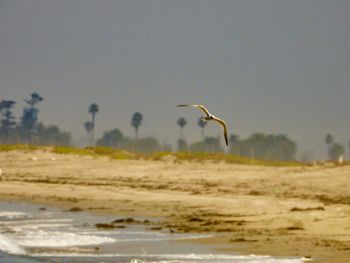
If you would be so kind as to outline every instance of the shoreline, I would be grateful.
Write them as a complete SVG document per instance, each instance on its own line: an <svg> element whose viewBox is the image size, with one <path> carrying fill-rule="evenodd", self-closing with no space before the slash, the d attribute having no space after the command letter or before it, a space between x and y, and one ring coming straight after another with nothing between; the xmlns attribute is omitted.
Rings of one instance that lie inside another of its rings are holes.
<svg viewBox="0 0 350 263"><path fill-rule="evenodd" d="M158 228L167 231L198 233L215 233L216 237L193 241L222 246L222 251L261 255L309 257L315 262L347 262L350 255L350 198L347 189L349 166L335 167L266 167L207 162L189 162L130 160L111 160L105 157L94 158L86 156L62 155L40 151L33 152L0 152L0 161L3 174L0 183L0 200L21 201L50 205L67 209L78 207L86 211L102 214L113 214L131 217L135 216L161 218Z"/></svg>

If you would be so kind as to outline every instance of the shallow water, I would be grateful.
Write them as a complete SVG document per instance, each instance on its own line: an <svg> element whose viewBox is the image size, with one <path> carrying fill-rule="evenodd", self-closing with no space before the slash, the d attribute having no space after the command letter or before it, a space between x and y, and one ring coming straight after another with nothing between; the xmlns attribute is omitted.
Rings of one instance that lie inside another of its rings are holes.
<svg viewBox="0 0 350 263"><path fill-rule="evenodd" d="M178 263L183 262L191 263L200 262L214 263L223 262L297 263L304 261L294 258L274 258L267 256L221 254L214 251L212 247L193 244L189 242L174 242L178 240L203 238L209 235L185 234L176 234L146 230L145 225L131 225L124 229L101 230L95 227L95 223L109 223L118 218L114 216L99 216L85 212L64 212L58 209L50 208L39 210L40 206L31 204L11 202L0 202L0 262L28 263L41 262L107 262L129 262L133 263L150 262Z"/></svg>

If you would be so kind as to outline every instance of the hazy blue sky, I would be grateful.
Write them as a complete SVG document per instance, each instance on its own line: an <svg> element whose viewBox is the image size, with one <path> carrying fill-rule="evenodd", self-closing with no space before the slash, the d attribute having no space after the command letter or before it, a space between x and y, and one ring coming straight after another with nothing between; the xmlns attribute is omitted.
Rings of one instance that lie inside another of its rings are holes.
<svg viewBox="0 0 350 263"><path fill-rule="evenodd" d="M73 1L33 0L0 0L0 98L17 100L16 114L19 118L24 100L33 90L38 92L46 99L40 105L40 119L46 124L55 124L71 132L78 141L86 135L82 124L90 118L87 109L91 102L95 102L101 107L97 117L97 136L106 130L118 127L124 134L133 135L130 120L133 112L140 111L145 117L140 132L141 136L155 136L162 142L174 143L180 133L175 121L183 115L189 122L184 131L189 142L199 139L201 134L196 122L200 112L193 109L175 108L178 103L201 103L207 105L212 113L226 120L231 133L239 134L243 138L257 131L268 133L286 133L299 143L299 148L313 151L317 155L325 150L324 137L326 133L331 132L337 141L347 142L350 138L350 0L344 0L245 0L237 1L175 0L103 1L77 0ZM210 123L206 133L210 135L222 134L220 128Z"/></svg>

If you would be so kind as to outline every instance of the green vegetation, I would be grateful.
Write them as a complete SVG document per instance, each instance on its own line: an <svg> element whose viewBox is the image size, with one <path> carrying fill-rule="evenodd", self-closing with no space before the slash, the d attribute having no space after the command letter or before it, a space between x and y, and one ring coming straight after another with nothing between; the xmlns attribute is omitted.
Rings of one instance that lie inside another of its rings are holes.
<svg viewBox="0 0 350 263"><path fill-rule="evenodd" d="M102 138L98 139L96 145L102 147L109 147L121 149L125 149L125 150L139 153L148 154L155 152L160 151L161 147L156 139L152 137L141 138L141 139L136 138L134 139L124 136L122 132L118 128L113 130L104 132Z"/></svg>
<svg viewBox="0 0 350 263"><path fill-rule="evenodd" d="M134 128L135 130L135 139L138 140L139 138L139 128L142 123L143 117L143 115L141 113L137 112L135 112L132 117L131 124Z"/></svg>
<svg viewBox="0 0 350 263"><path fill-rule="evenodd" d="M67 145L71 144L71 137L70 133L61 131L58 126L52 125L47 126L39 122L38 118L39 114L38 104L44 100L37 92L33 92L28 99L24 99L26 104L22 111L22 115L17 122L12 112L16 102L11 100L0 100L0 114L1 118L0 123L0 144L24 144L47 145Z"/></svg>
<svg viewBox="0 0 350 263"><path fill-rule="evenodd" d="M30 151L39 150L39 149L43 150L46 148L32 145L20 144L0 144L0 152L15 151Z"/></svg>
<svg viewBox="0 0 350 263"><path fill-rule="evenodd" d="M23 110L23 112L18 129L19 133L21 136L22 141L26 142L30 144L32 143L34 135L35 135L37 127L38 121L38 117L39 109L37 108L37 104L42 101L43 101L43 97L41 97L38 93L34 92L33 92L30 97L29 99L24 99L27 105Z"/></svg>
<svg viewBox="0 0 350 263"><path fill-rule="evenodd" d="M52 150L53 153L63 154L67 154L84 155L90 155L88 156L94 155L93 151L90 150L90 148L84 148L86 149L72 147L68 146L56 146L58 147L54 147Z"/></svg>
<svg viewBox="0 0 350 263"><path fill-rule="evenodd" d="M88 147L83 149L81 148L59 146L57 147L53 147L52 150L53 153L64 154L72 154L84 156L92 156L96 157L101 156L106 156L112 159L116 159L120 160L127 159L136 159L137 155L121 150L105 147Z"/></svg>
<svg viewBox="0 0 350 263"><path fill-rule="evenodd" d="M91 126L91 137L90 146L94 146L94 137L95 125L95 121L96 113L99 112L99 108L97 104L93 103L89 106L88 112L92 115Z"/></svg>
<svg viewBox="0 0 350 263"><path fill-rule="evenodd" d="M136 111L131 118L131 125L135 131L135 137L126 136L117 127L104 132L102 137L95 139L94 135L96 122L96 115L99 111L99 106L95 103L91 103L88 109L91 119L82 125L87 133L88 139L84 144L94 148L73 148L71 134L63 131L56 125L45 125L39 121L39 106L45 99L39 94L33 91L28 98L24 99L25 105L20 116L16 119L13 113L16 101L4 99L0 100L0 145L2 144L0 151L17 150L30 150L37 149L32 145L54 147L54 152L72 154L98 156L109 156L116 159L145 158L157 158L165 152L174 156L179 160L203 160L222 161L236 163L272 165L295 165L297 150L297 144L285 134L275 134L254 133L248 137L242 139L237 135L233 134L229 135L229 147L221 146L222 134L215 136L205 136L206 123L201 116L196 123L200 129L200 140L188 143L183 132L188 122L183 116L176 120L180 132L176 147L178 153L173 153L172 143L161 145L156 137L139 137L139 131L144 119L142 113ZM331 134L326 134L325 139L329 159L344 162L346 149L342 144L336 142ZM306 162L312 160L305 151L301 159ZM350 141L348 145L350 150Z"/></svg>
<svg viewBox="0 0 350 263"><path fill-rule="evenodd" d="M15 145L0 145L0 152L11 151L21 151L25 152L36 151L46 151L59 154L69 154L82 156L103 157L108 157L117 160L134 160L138 159L149 160L161 160L171 155L175 161L204 162L204 161L219 162L224 162L232 164L258 165L265 166L299 166L303 164L296 162L270 161L264 160L257 160L230 154L221 153L221 152L216 153L196 152L155 152L150 154L132 153L124 150L98 146L96 147L79 148L67 146L36 146L30 145L19 144Z"/></svg>
<svg viewBox="0 0 350 263"><path fill-rule="evenodd" d="M332 135L331 134L327 134L325 138L325 142L326 142L328 148L328 152L327 152L329 160L334 160L332 161L338 160L342 158L344 158L345 152L345 150L344 146L339 143L335 142ZM350 148L350 142L349 144L349 150Z"/></svg>
<svg viewBox="0 0 350 263"><path fill-rule="evenodd" d="M205 126L206 128L207 122L202 118L204 117L200 117L198 120L198 123L197 123L201 130L201 135L202 141L203 141L205 137L204 132Z"/></svg>
<svg viewBox="0 0 350 263"><path fill-rule="evenodd" d="M96 143L98 145L115 148L120 148L124 139L124 136L122 132L118 129L112 129L114 130L106 131L105 131L102 137L103 138L98 139Z"/></svg>
<svg viewBox="0 0 350 263"><path fill-rule="evenodd" d="M178 119L177 122L177 123L180 128L180 139L183 139L183 129L187 124L187 122L185 118L182 117Z"/></svg>
<svg viewBox="0 0 350 263"><path fill-rule="evenodd" d="M201 141L193 143L188 146L188 150L191 152L201 152L212 153L216 153L220 152L223 153L223 150L220 143L220 138L219 136L215 138L216 137L209 137L207 136Z"/></svg>
<svg viewBox="0 0 350 263"><path fill-rule="evenodd" d="M0 152L17 151L29 152L36 151L48 151L53 153L62 154L70 154L84 156L94 156L92 157L106 156L112 159L116 159L120 160L127 159L137 159L143 156L141 155L135 154L125 151L111 148L107 147L95 147L79 148L67 146L37 146L25 144L21 144L11 145L10 144L2 145L0 143ZM144 155L143 158L147 158Z"/></svg>
<svg viewBox="0 0 350 263"><path fill-rule="evenodd" d="M297 147L296 143L289 139L287 135L281 134L276 135L270 134L258 133L254 133L249 137L240 141L239 136L231 135L229 141L230 141L229 148L230 153L242 156L250 157L252 159L274 160L283 161L291 161L295 160L295 156L297 152Z"/></svg>

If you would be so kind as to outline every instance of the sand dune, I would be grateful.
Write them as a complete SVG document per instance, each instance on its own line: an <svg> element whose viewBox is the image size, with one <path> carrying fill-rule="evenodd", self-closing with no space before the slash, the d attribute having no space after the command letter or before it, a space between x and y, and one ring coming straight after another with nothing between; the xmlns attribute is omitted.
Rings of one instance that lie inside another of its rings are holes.
<svg viewBox="0 0 350 263"><path fill-rule="evenodd" d="M350 166L274 167L269 167L208 162L177 162L172 157L160 161L130 160L111 160L105 157L94 158L86 156L62 155L42 151L26 152L13 151L0 153L0 164L2 171L0 186L0 198L50 204L67 208L74 206L102 213L112 213L129 216L157 217L161 219L159 224L163 231L196 232L216 232L217 236L200 241L225 245L222 249L247 253L311 257L316 262L348 262L350 255Z"/></svg>

